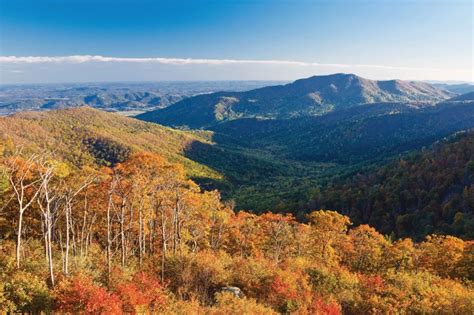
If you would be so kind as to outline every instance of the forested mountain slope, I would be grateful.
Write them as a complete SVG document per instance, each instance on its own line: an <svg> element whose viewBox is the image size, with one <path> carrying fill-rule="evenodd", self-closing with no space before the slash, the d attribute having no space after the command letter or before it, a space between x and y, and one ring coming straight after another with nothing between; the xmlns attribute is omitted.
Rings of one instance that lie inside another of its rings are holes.
<svg viewBox="0 0 474 315"><path fill-rule="evenodd" d="M185 157L183 153L190 144L196 141L208 143L208 136L205 132L197 133L184 132L122 116L117 114L109 113L87 107L76 108L43 112L24 112L0 118L0 136L4 141L9 139L18 145L23 145L26 149L30 148L36 151L43 150L53 150L65 159L78 166L93 163L109 165L123 161L134 151L144 151L157 153L174 162L178 162L186 166L186 170L190 176L217 178L221 177L216 172Z"/></svg>
<svg viewBox="0 0 474 315"><path fill-rule="evenodd" d="M469 93L474 91L474 84L470 83L449 84L443 83L433 83L432 85L438 88L449 91L456 94L464 94Z"/></svg>
<svg viewBox="0 0 474 315"><path fill-rule="evenodd" d="M362 78L352 74L333 74L335 75L316 76L300 80L284 85L266 87L245 92L221 92L193 97L185 99L165 109L144 113L136 117L140 119L155 122L166 125L194 128L207 128L226 121L244 118L282 119L322 115L332 111L367 103L394 102L434 102L446 99L453 95L452 93L424 83L395 80L387 81L375 81Z"/></svg>
<svg viewBox="0 0 474 315"><path fill-rule="evenodd" d="M432 148L417 152L385 166L377 168L371 172L357 173L343 181L336 181L315 194L309 208L333 208L349 216L357 223L367 223L375 227L380 231L388 234L393 233L397 237L413 236L420 238L432 233L458 235L467 239L474 239L474 131L467 133L462 133L435 144Z"/></svg>
<svg viewBox="0 0 474 315"><path fill-rule="evenodd" d="M335 112L323 116L296 119L274 120L242 119L220 124L213 128L215 141L219 143L235 143L257 149L270 151L277 155L292 159L325 162L335 162L344 163L365 161L379 157L396 154L428 145L439 139L457 131L474 128L474 101L450 101L427 107L419 108L410 104L396 103L369 104Z"/></svg>
<svg viewBox="0 0 474 315"><path fill-rule="evenodd" d="M466 93L452 98L448 101L474 101L474 91L472 92Z"/></svg>
<svg viewBox="0 0 474 315"><path fill-rule="evenodd" d="M436 186L441 179L437 177L433 179L434 187L429 186L432 180L427 181L425 201L432 200L432 190L439 194L438 207L449 206L448 212L433 211L418 199L402 205L383 195L386 188L379 190L381 183L375 182L366 185L371 192L360 191L357 182L353 188L345 186L338 178L359 172L375 163L382 165L381 172L388 172L393 166L383 166L384 160L389 160L406 151L418 149L452 133L474 126L474 106L470 101L448 102L422 110L405 104L380 104L360 106L332 113L321 117L287 120L241 120L220 125L213 134L209 132L184 132L89 108L83 108L37 113L22 113L0 119L0 135L4 141L11 141L33 151L52 150L77 168L86 165L114 165L124 161L135 152L142 151L160 154L170 161L182 164L187 174L205 189L219 188L225 199L236 200L236 209L248 209L258 213L266 211L291 212L304 220L304 213L313 208L331 208L346 214L356 223L369 223L387 234L394 233L398 237L409 235L422 236L436 231L472 238L467 227L471 219L469 208L455 208L464 202L452 201L463 197L464 183L444 183L446 191ZM458 178L459 169L433 168L410 172L402 176L440 176L444 178ZM473 157L467 153L462 158L462 167ZM455 228L453 221L457 212L465 213L463 217L457 216L458 222ZM412 228L401 220L418 221ZM434 153L432 158L425 157L428 161L435 160L440 153ZM380 182L389 181L393 176L387 175ZM405 188L412 194L415 187ZM471 150L466 142L464 151ZM423 162L413 161L414 167ZM469 191L471 182L465 182ZM314 194L319 188L321 195ZM421 225L425 229L415 229ZM362 201L353 201L360 197Z"/></svg>

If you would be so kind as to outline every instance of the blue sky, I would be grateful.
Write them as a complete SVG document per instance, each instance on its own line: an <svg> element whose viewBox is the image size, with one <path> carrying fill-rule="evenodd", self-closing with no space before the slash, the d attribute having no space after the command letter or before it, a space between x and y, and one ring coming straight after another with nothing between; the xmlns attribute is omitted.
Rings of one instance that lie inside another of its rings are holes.
<svg viewBox="0 0 474 315"><path fill-rule="evenodd" d="M375 79L389 78L447 80L473 80L473 1L441 0L397 0L349 0L345 1L273 0L166 1L124 0L0 0L0 79L3 83L26 82L97 81L126 80L293 79L314 74L333 72L352 72ZM120 57L106 61L99 58L65 59L22 59L18 57L86 56ZM176 63L153 60L131 61L126 58L145 58L198 59L203 62ZM279 63L238 62L239 61L283 61ZM291 64L284 61L296 61L302 64ZM228 58L231 62L215 62Z"/></svg>

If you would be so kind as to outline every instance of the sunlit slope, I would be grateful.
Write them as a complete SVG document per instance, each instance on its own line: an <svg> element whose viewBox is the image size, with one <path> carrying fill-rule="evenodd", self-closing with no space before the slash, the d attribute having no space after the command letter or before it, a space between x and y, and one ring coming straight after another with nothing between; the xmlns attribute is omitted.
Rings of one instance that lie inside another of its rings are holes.
<svg viewBox="0 0 474 315"><path fill-rule="evenodd" d="M99 139L133 151L147 151L157 153L162 155L172 162L177 162L184 165L189 176L194 177L220 178L219 174L208 167L204 166L189 159L184 156L185 149L195 142L208 143L207 133L191 133L172 129L158 125L141 121L116 114L105 112L87 107L41 112L25 112L6 117L0 118L0 131L3 141L10 139L16 144L22 145L27 149L37 150L47 148L74 164L79 165L87 163L94 163L94 157L88 149L87 143Z"/></svg>

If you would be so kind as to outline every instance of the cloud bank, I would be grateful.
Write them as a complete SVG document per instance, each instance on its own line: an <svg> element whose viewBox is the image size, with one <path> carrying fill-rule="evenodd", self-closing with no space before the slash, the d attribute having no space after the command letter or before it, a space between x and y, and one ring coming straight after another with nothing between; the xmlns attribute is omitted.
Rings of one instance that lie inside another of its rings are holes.
<svg viewBox="0 0 474 315"><path fill-rule="evenodd" d="M115 62L122 63L152 63L172 65L225 65L244 64L267 65L302 66L303 67L332 67L349 68L353 67L372 68L396 70L417 70L440 71L444 70L432 68L404 67L380 65L337 64L309 62L289 60L259 60L237 59L210 59L188 58L175 58L153 57L136 58L130 57L111 57L96 55L74 55L70 56L0 56L0 63L7 64L26 64L49 63L65 63L76 64L92 62L98 62L111 63Z"/></svg>
<svg viewBox="0 0 474 315"><path fill-rule="evenodd" d="M139 58L133 57L115 57L95 55L72 55L70 56L0 56L0 82L5 83L30 82L70 82L79 81L154 80L259 80L290 80L312 75L333 73L337 72L354 73L372 79L390 79L394 78L420 80L459 80L472 81L472 70L444 69L382 65L362 64L321 63L291 60L223 59L182 58L150 57Z"/></svg>

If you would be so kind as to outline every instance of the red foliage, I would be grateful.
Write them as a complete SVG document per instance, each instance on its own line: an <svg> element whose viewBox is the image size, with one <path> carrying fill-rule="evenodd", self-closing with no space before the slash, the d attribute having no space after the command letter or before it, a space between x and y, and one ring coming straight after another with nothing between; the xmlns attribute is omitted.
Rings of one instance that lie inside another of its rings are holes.
<svg viewBox="0 0 474 315"><path fill-rule="evenodd" d="M277 297L282 298L286 300L295 299L297 298L297 293L295 289L290 288L289 284L285 283L278 275L274 280L271 285L271 292L273 292Z"/></svg>
<svg viewBox="0 0 474 315"><path fill-rule="evenodd" d="M123 283L117 286L117 292L123 303L123 310L128 313L134 313L138 311L143 311L147 310L154 312L162 306L165 305L167 301L167 297L159 280L155 277L144 272L139 272L134 275L132 281Z"/></svg>
<svg viewBox="0 0 474 315"><path fill-rule="evenodd" d="M82 312L98 314L122 314L122 303L116 294L110 293L104 288L94 284L90 278L77 276L60 283L56 290L56 306L59 311L64 312Z"/></svg>
<svg viewBox="0 0 474 315"><path fill-rule="evenodd" d="M341 306L336 302L333 301L329 302L325 302L322 298L318 297L315 297L311 305L310 309L310 313L316 315L338 315L342 314Z"/></svg>
<svg viewBox="0 0 474 315"><path fill-rule="evenodd" d="M378 275L370 276L364 275L360 275L360 279L362 284L368 291L373 292L383 292L385 288L382 277Z"/></svg>

